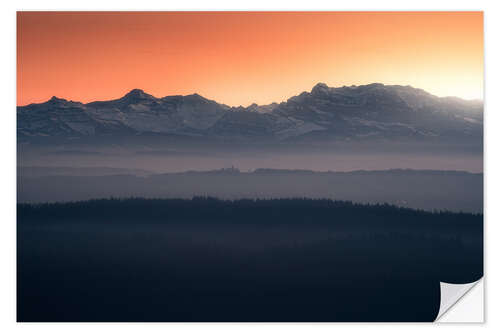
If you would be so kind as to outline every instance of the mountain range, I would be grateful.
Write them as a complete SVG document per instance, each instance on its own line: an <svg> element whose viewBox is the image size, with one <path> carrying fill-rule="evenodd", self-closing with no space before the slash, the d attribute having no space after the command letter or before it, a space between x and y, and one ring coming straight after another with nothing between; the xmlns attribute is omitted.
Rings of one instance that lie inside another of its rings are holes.
<svg viewBox="0 0 500 333"><path fill-rule="evenodd" d="M304 92L283 102L266 105L253 104L247 107L231 107L203 97L197 94L157 98L138 89L134 89L120 99L82 103L53 97L46 102L17 107L17 128L18 142L23 143L49 139L63 142L67 140L104 139L108 140L128 138L133 139L142 136L189 138L236 142L314 142L372 140L444 141L481 143L483 134L483 103L479 101L468 101L453 97L437 97L423 90L409 86L374 84L355 86L331 87L319 82L310 92Z"/></svg>

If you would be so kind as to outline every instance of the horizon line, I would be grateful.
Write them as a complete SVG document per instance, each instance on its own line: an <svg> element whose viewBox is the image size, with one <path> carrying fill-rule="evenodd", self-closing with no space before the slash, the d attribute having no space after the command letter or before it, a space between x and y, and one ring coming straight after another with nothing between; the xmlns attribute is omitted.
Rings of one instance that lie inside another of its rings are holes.
<svg viewBox="0 0 500 333"><path fill-rule="evenodd" d="M128 90L122 95L118 97L104 100L94 100L86 102L77 101L54 95L44 101L38 102L34 102L22 105L16 104L16 107L24 107L36 104L43 104L48 102L53 99L57 99L71 102L84 104L84 105L96 102L106 102L118 100L126 96L134 91L138 91L151 96L156 99L162 99L167 97L180 96L184 97L196 95L201 97L232 108L238 108L240 107L247 108L253 105L262 106L274 104L279 104L287 101L291 98L298 96L303 93L311 93L315 86L323 84L330 88L336 89L350 87L360 87L374 85L379 85L391 87L408 87L417 90L421 90L429 94L438 98L455 98L469 102L480 102L484 103L484 98L465 98L454 95L440 96L433 94L422 88L415 87L411 85L395 84L388 84L379 82L375 82L364 84L354 85L356 84L337 86L330 86L327 84L322 82L318 82L309 90L304 90L294 95L288 97L279 102L274 101L266 104L260 104L253 102L247 105L239 104L241 105L230 105L216 100L209 97L208 98L196 92L189 94L170 94L159 97L153 95L140 88L133 88Z"/></svg>

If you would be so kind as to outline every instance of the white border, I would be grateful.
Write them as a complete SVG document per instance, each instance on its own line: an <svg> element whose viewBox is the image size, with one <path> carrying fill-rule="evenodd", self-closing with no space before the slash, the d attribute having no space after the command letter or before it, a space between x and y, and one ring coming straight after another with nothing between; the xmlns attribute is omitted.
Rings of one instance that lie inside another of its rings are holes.
<svg viewBox="0 0 500 333"><path fill-rule="evenodd" d="M211 332L257 331L266 332L331 331L340 329L344 331L398 332L403 329L407 332L419 332L423 329L437 329L441 331L459 332L484 328L499 331L499 317L496 313L500 307L498 296L500 276L495 254L500 253L499 242L495 239L500 234L499 230L500 218L498 200L495 191L499 184L499 174L500 166L498 154L500 143L499 127L500 107L498 100L500 85L499 78L499 66L500 56L498 38L500 31L499 1L443 1L429 0L407 1L319 1L275 1L255 0L239 4L229 0L221 1L214 0L208 1L160 1L138 0L104 1L93 0L70 2L66 0L24 1L3 2L1 7L2 62L2 111L0 141L2 156L1 169L0 209L1 215L0 250L2 269L0 275L0 331L7 332L16 330L35 332L86 332L90 330L97 332L131 332L137 330L145 331L192 332L196 331ZM15 324L15 209L16 205L15 146L16 64L15 10L285 10L391 10L485 10L485 107L485 244L486 262L485 271L486 311L485 316L486 324L380 324Z"/></svg>

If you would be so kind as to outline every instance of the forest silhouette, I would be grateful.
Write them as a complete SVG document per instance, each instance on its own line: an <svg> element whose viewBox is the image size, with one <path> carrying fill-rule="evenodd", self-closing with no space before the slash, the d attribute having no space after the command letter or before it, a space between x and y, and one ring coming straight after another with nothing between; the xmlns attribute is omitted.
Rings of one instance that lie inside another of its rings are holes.
<svg viewBox="0 0 500 333"><path fill-rule="evenodd" d="M374 205L318 199L219 200L214 198L197 197L192 199L107 199L65 203L37 204L18 204L18 284L18 321L137 321L212 322L217 321L244 322L291 321L295 322L370 321L433 321L439 311L440 297L439 282L466 283L479 279L483 274L483 214L422 211L382 204Z"/></svg>

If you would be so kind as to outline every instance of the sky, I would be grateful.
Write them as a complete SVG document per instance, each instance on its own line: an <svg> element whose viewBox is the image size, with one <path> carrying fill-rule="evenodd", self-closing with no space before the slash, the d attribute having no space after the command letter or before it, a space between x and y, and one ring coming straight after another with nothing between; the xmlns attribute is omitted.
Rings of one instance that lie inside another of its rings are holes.
<svg viewBox="0 0 500 333"><path fill-rule="evenodd" d="M231 106L280 102L311 88L320 81L331 86L356 85L374 83L410 85L440 96L456 96L467 99L483 99L483 12L189 12L17 12L17 105L44 102L53 96L83 102L116 99L135 88L141 89L157 97L197 93L203 96Z"/></svg>

